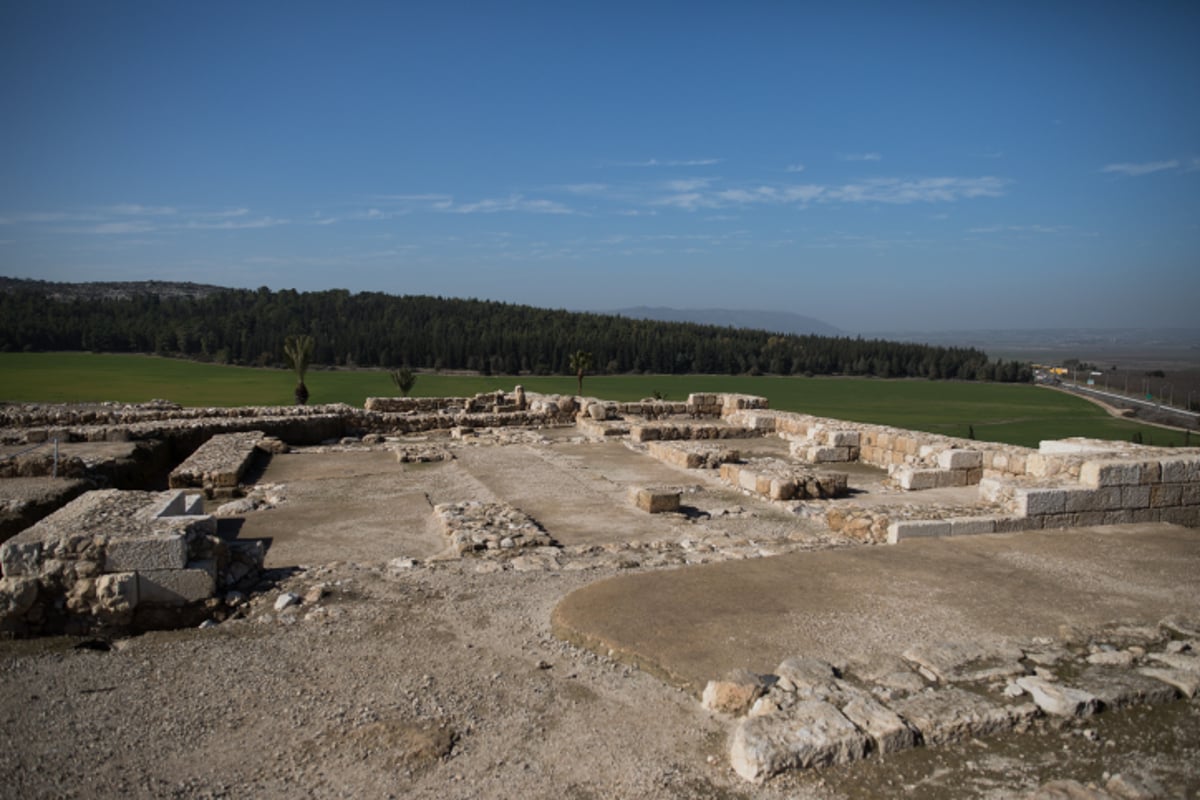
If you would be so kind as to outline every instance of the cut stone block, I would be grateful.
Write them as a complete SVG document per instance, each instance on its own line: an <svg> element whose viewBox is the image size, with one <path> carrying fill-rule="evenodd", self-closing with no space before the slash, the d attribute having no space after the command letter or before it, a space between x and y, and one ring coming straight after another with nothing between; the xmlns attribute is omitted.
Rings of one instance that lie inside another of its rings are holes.
<svg viewBox="0 0 1200 800"><path fill-rule="evenodd" d="M850 449L847 447L818 447L809 447L806 453L806 460L812 463L820 463L845 462L850 460Z"/></svg>
<svg viewBox="0 0 1200 800"><path fill-rule="evenodd" d="M826 445L833 447L860 447L860 433L857 431L839 430L831 430L826 433Z"/></svg>
<svg viewBox="0 0 1200 800"><path fill-rule="evenodd" d="M1073 682L1079 688L1095 696L1101 702L1103 709L1114 710L1139 705L1160 704L1174 701L1179 693L1174 687L1157 679L1125 669L1114 669L1097 666L1092 666L1084 670Z"/></svg>
<svg viewBox="0 0 1200 800"><path fill-rule="evenodd" d="M109 611L118 613L132 610L139 604L139 583L137 574L132 572L117 573L101 575L96 581L96 592L98 601L103 608Z"/></svg>
<svg viewBox="0 0 1200 800"><path fill-rule="evenodd" d="M776 671L781 687L788 691L796 691L802 693L810 692L815 688L831 684L836 678L835 670L829 663L815 658L799 657L792 657L781 662Z"/></svg>
<svg viewBox="0 0 1200 800"><path fill-rule="evenodd" d="M1148 656L1150 660L1161 663L1171 668L1193 673L1200 675L1200 656L1188 655L1184 653L1171 653L1155 653Z"/></svg>
<svg viewBox="0 0 1200 800"><path fill-rule="evenodd" d="M916 742L915 732L895 713L870 697L860 695L849 702L841 709L844 715L871 738L876 752L886 754L912 748Z"/></svg>
<svg viewBox="0 0 1200 800"><path fill-rule="evenodd" d="M996 522L994 518L988 517L961 517L950 520L952 536L987 534L995 532Z"/></svg>
<svg viewBox="0 0 1200 800"><path fill-rule="evenodd" d="M1086 717L1098 712L1101 703L1097 697L1085 691L1056 683L1051 683L1039 677L1027 676L1016 679L1016 684L1029 693L1036 704L1046 713L1066 717Z"/></svg>
<svg viewBox="0 0 1200 800"><path fill-rule="evenodd" d="M1140 486L1128 486L1122 487L1122 507L1128 509L1144 509L1150 507L1150 491L1151 487L1147 485Z"/></svg>
<svg viewBox="0 0 1200 800"><path fill-rule="evenodd" d="M159 569L165 570L182 569L187 565L187 545L183 535L166 535L160 536L129 538L111 538L107 544L104 571L110 573Z"/></svg>
<svg viewBox="0 0 1200 800"><path fill-rule="evenodd" d="M1064 513L1066 508L1066 496L1067 492L1061 489L1043 489L1019 487L1014 490L1015 511L1022 516L1035 516Z"/></svg>
<svg viewBox="0 0 1200 800"><path fill-rule="evenodd" d="M730 747L730 761L735 771L744 779L758 782L789 769L802 769L844 763L863 758L867 752L868 740L835 706L821 701L805 701L795 705L787 716L773 715L748 718L742 721L735 730Z"/></svg>
<svg viewBox="0 0 1200 800"><path fill-rule="evenodd" d="M977 681L1024 675L1026 670L1020 661L1024 654L1020 648L1012 646L1002 646L987 648L972 643L948 642L934 642L914 646L903 652L902 657L912 664L923 667L939 681L948 682Z"/></svg>
<svg viewBox="0 0 1200 800"><path fill-rule="evenodd" d="M212 575L208 569L179 569L177 570L150 570L138 572L138 597L141 604L180 606L202 601L212 596L216 587Z"/></svg>
<svg viewBox="0 0 1200 800"><path fill-rule="evenodd" d="M935 746L971 738L990 735L1010 730L1019 722L1033 718L1038 712L1037 706L1031 703L1010 706L994 704L980 696L956 687L947 687L932 691L927 691L893 703L893 709L919 731L925 744Z"/></svg>
<svg viewBox="0 0 1200 800"><path fill-rule="evenodd" d="M888 542L893 545L907 538L928 537L942 537L952 535L952 525L950 521L932 520L911 520L891 523L888 528Z"/></svg>
<svg viewBox="0 0 1200 800"><path fill-rule="evenodd" d="M1137 485L1141 483L1142 468L1140 464L1135 462L1111 460L1092 460L1084 463L1080 469L1080 482L1085 486L1096 488L1112 486L1122 486Z"/></svg>
<svg viewBox="0 0 1200 800"><path fill-rule="evenodd" d="M1161 473L1161 480L1165 483L1195 483L1200 482L1200 458L1194 456L1190 457L1179 457L1167 459L1160 461Z"/></svg>
<svg viewBox="0 0 1200 800"><path fill-rule="evenodd" d="M979 451L963 449L952 449L938 453L938 466L944 470L964 470L982 467L982 455Z"/></svg>
<svg viewBox="0 0 1200 800"><path fill-rule="evenodd" d="M893 476L900 488L909 491L916 491L939 488L939 476L944 474L937 470L923 469L916 469L906 466L897 470Z"/></svg>
<svg viewBox="0 0 1200 800"><path fill-rule="evenodd" d="M680 506L681 492L677 490L643 488L635 490L634 502L638 508L649 513L657 513L678 512Z"/></svg>
<svg viewBox="0 0 1200 800"><path fill-rule="evenodd" d="M11 540L0 545L0 567L2 567L4 576L9 577L28 575L33 576L38 574L42 551L42 543L38 541L24 542Z"/></svg>

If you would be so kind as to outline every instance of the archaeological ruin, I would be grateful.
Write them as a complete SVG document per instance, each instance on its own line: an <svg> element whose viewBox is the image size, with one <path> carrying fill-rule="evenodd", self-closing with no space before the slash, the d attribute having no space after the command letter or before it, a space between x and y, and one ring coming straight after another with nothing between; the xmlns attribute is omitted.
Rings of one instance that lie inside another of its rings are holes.
<svg viewBox="0 0 1200 800"><path fill-rule="evenodd" d="M1157 525L1183 542L1192 560L1200 521L1200 449L1158 448L1128 443L1077 439L1044 442L1032 449L773 410L761 396L696 393L682 403L651 399L635 402L534 394L519 388L466 398L371 398L364 407L184 408L170 403L70 405L33 404L0 406L0 633L9 638L54 634L121 636L142 631L216 625L246 617L252 597L272 593L277 572L290 569L287 534L262 527L298 504L287 477L288 465L328 460L333 471L388 464L399 470L383 490L390 506L357 529L404 530L406 552L381 559L393 573L466 563L481 574L595 571L603 580L565 596L550 623L559 638L638 666L696 695L707 710L729 721L728 763L741 778L759 783L778 774L1023 729L1042 717L1084 718L1133 706L1190 702L1200 688L1199 626L1193 596L1159 619L994 642L923 642L847 660L805 652L788 653L771 672L737 669L705 676L708 665L685 667L650 634L628 632L628 618L596 622L597 609L619 608L620 598L683 582L703 565L735 565L813 551L868 552L876 564L901 563L905 548L949 546L960 537L1024 534L1052 538L1055 531ZM288 523L298 528L317 517L308 509ZM342 519L325 523L335 548ZM304 601L281 595L276 612Z"/></svg>

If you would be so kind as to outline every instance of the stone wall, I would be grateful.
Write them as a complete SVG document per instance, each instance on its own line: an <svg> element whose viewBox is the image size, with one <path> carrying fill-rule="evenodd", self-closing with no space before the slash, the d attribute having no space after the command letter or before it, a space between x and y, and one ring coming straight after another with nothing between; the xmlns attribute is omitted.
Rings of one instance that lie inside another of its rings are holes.
<svg viewBox="0 0 1200 800"><path fill-rule="evenodd" d="M216 535L216 519L200 512L202 497L181 492L137 492L102 490L87 493L0 546L0 632L7 634L82 633L99 630L159 627L197 621L219 587L235 585L240 581L254 581L262 563L263 550L259 542L225 542Z"/></svg>
<svg viewBox="0 0 1200 800"><path fill-rule="evenodd" d="M771 500L785 501L790 500L823 499L844 496L848 489L848 476L844 473L818 473L781 460L763 458L741 463L725 463L720 466L720 478L728 484Z"/></svg>
<svg viewBox="0 0 1200 800"><path fill-rule="evenodd" d="M203 488L210 494L219 489L232 489L238 485L264 436L261 430L237 433L221 434L212 437L169 474L169 486L173 488Z"/></svg>

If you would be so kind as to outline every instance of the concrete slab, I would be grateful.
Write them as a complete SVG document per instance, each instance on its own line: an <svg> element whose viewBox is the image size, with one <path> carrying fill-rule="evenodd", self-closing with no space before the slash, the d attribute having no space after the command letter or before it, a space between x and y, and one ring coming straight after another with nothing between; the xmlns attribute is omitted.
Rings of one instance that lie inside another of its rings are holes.
<svg viewBox="0 0 1200 800"><path fill-rule="evenodd" d="M957 641L1000 647L1010 640L1056 635L1061 624L1087 628L1133 617L1151 626L1168 614L1200 615L1200 593L1195 592L1195 576L1200 573L1200 530L1157 524L908 541L902 546L802 553L611 578L572 592L553 611L554 629L559 635L629 660L697 694L707 680L739 667L766 674L788 656L803 655L839 663L880 653L898 654L918 643Z"/></svg>

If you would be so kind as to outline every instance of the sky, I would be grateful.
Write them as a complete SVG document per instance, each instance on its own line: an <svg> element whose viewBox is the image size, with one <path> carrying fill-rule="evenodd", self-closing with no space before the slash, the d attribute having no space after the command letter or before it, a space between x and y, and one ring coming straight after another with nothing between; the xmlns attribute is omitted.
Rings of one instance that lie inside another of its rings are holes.
<svg viewBox="0 0 1200 800"><path fill-rule="evenodd" d="M1192 2L604 2L79 2L0 0L0 275L58 281L173 280L252 288L330 289L481 298L576 310L608 310L641 305L793 311L853 331L1074 327L1200 326L1200 3Z"/></svg>

